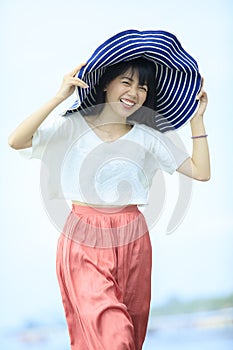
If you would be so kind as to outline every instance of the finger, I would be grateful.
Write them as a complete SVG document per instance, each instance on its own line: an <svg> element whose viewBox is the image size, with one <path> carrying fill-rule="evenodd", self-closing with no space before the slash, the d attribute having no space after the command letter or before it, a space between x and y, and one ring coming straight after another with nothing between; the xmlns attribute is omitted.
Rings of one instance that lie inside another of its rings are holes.
<svg viewBox="0 0 233 350"><path fill-rule="evenodd" d="M201 77L201 90L203 88L204 82L204 77Z"/></svg>
<svg viewBox="0 0 233 350"><path fill-rule="evenodd" d="M76 86L79 86L84 88L88 88L89 86L82 80L78 78L73 77L71 81L72 84Z"/></svg>
<svg viewBox="0 0 233 350"><path fill-rule="evenodd" d="M202 97L203 93L203 92L202 88L201 91L197 94L196 99L197 100L198 100Z"/></svg>
<svg viewBox="0 0 233 350"><path fill-rule="evenodd" d="M82 67L86 65L86 62L84 62L82 63L72 70L69 74L69 75L74 76L79 72Z"/></svg>
<svg viewBox="0 0 233 350"><path fill-rule="evenodd" d="M201 101L202 102L208 102L208 100L207 93L204 91L202 91L202 93L197 95L197 98L196 99Z"/></svg>
<svg viewBox="0 0 233 350"><path fill-rule="evenodd" d="M203 102L204 102L208 101L208 97L206 92L204 91L203 90L202 98Z"/></svg>

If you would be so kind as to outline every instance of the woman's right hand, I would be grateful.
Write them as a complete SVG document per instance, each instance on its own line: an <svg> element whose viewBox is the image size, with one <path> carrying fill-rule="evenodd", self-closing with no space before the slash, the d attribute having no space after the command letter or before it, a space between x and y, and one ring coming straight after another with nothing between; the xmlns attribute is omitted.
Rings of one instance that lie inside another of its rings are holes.
<svg viewBox="0 0 233 350"><path fill-rule="evenodd" d="M27 118L12 132L8 139L8 142L11 147L15 149L20 149L27 148L32 146L32 138L35 132L41 124L54 109L74 92L75 88L79 86L83 88L87 88L89 86L83 81L75 77L79 70L87 63L82 63L71 72L64 76L62 84L56 95L50 100Z"/></svg>
<svg viewBox="0 0 233 350"><path fill-rule="evenodd" d="M88 86L85 82L78 78L76 78L76 74L79 72L82 67L86 65L86 63L82 63L69 73L64 76L62 84L56 95L59 99L64 100L71 96L75 90L76 87L78 86L84 88L88 88Z"/></svg>

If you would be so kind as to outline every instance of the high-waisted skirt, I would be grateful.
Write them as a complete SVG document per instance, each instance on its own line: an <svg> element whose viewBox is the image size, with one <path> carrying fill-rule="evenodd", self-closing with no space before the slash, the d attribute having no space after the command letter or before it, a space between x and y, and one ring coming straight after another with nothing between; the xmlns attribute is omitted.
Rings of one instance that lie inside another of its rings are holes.
<svg viewBox="0 0 233 350"><path fill-rule="evenodd" d="M135 205L122 208L94 208L73 204L72 209L67 219L62 233L59 238L57 250L57 274L70 337L71 350L141 350L146 334L150 304L151 290L151 267L152 261L151 244L147 226L143 215Z"/></svg>

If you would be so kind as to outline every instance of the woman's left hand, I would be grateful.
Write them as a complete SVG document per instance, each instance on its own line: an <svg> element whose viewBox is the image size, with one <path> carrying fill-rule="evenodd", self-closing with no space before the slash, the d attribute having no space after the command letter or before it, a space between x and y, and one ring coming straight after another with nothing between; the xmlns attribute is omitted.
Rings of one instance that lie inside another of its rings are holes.
<svg viewBox="0 0 233 350"><path fill-rule="evenodd" d="M210 163L207 136L204 124L203 115L206 109L208 101L207 94L203 89L204 78L202 80L201 89L196 98L200 101L196 112L190 121L191 129L193 137L193 146L192 157L188 158L177 170L181 173L185 175L200 181L206 181L210 179Z"/></svg>
<svg viewBox="0 0 233 350"><path fill-rule="evenodd" d="M204 78L202 78L201 87L201 89L196 98L196 99L200 101L199 104L198 108L194 116L203 116L204 113L206 109L208 103L208 99L207 94L203 89L204 82Z"/></svg>

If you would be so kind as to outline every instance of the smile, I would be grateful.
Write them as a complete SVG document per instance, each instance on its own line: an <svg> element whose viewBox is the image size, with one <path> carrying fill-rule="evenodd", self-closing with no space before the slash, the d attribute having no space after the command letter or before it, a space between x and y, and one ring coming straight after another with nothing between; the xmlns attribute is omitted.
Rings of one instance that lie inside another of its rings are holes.
<svg viewBox="0 0 233 350"><path fill-rule="evenodd" d="M133 107L135 104L136 103L127 99L121 98L120 101L125 105L128 107Z"/></svg>

